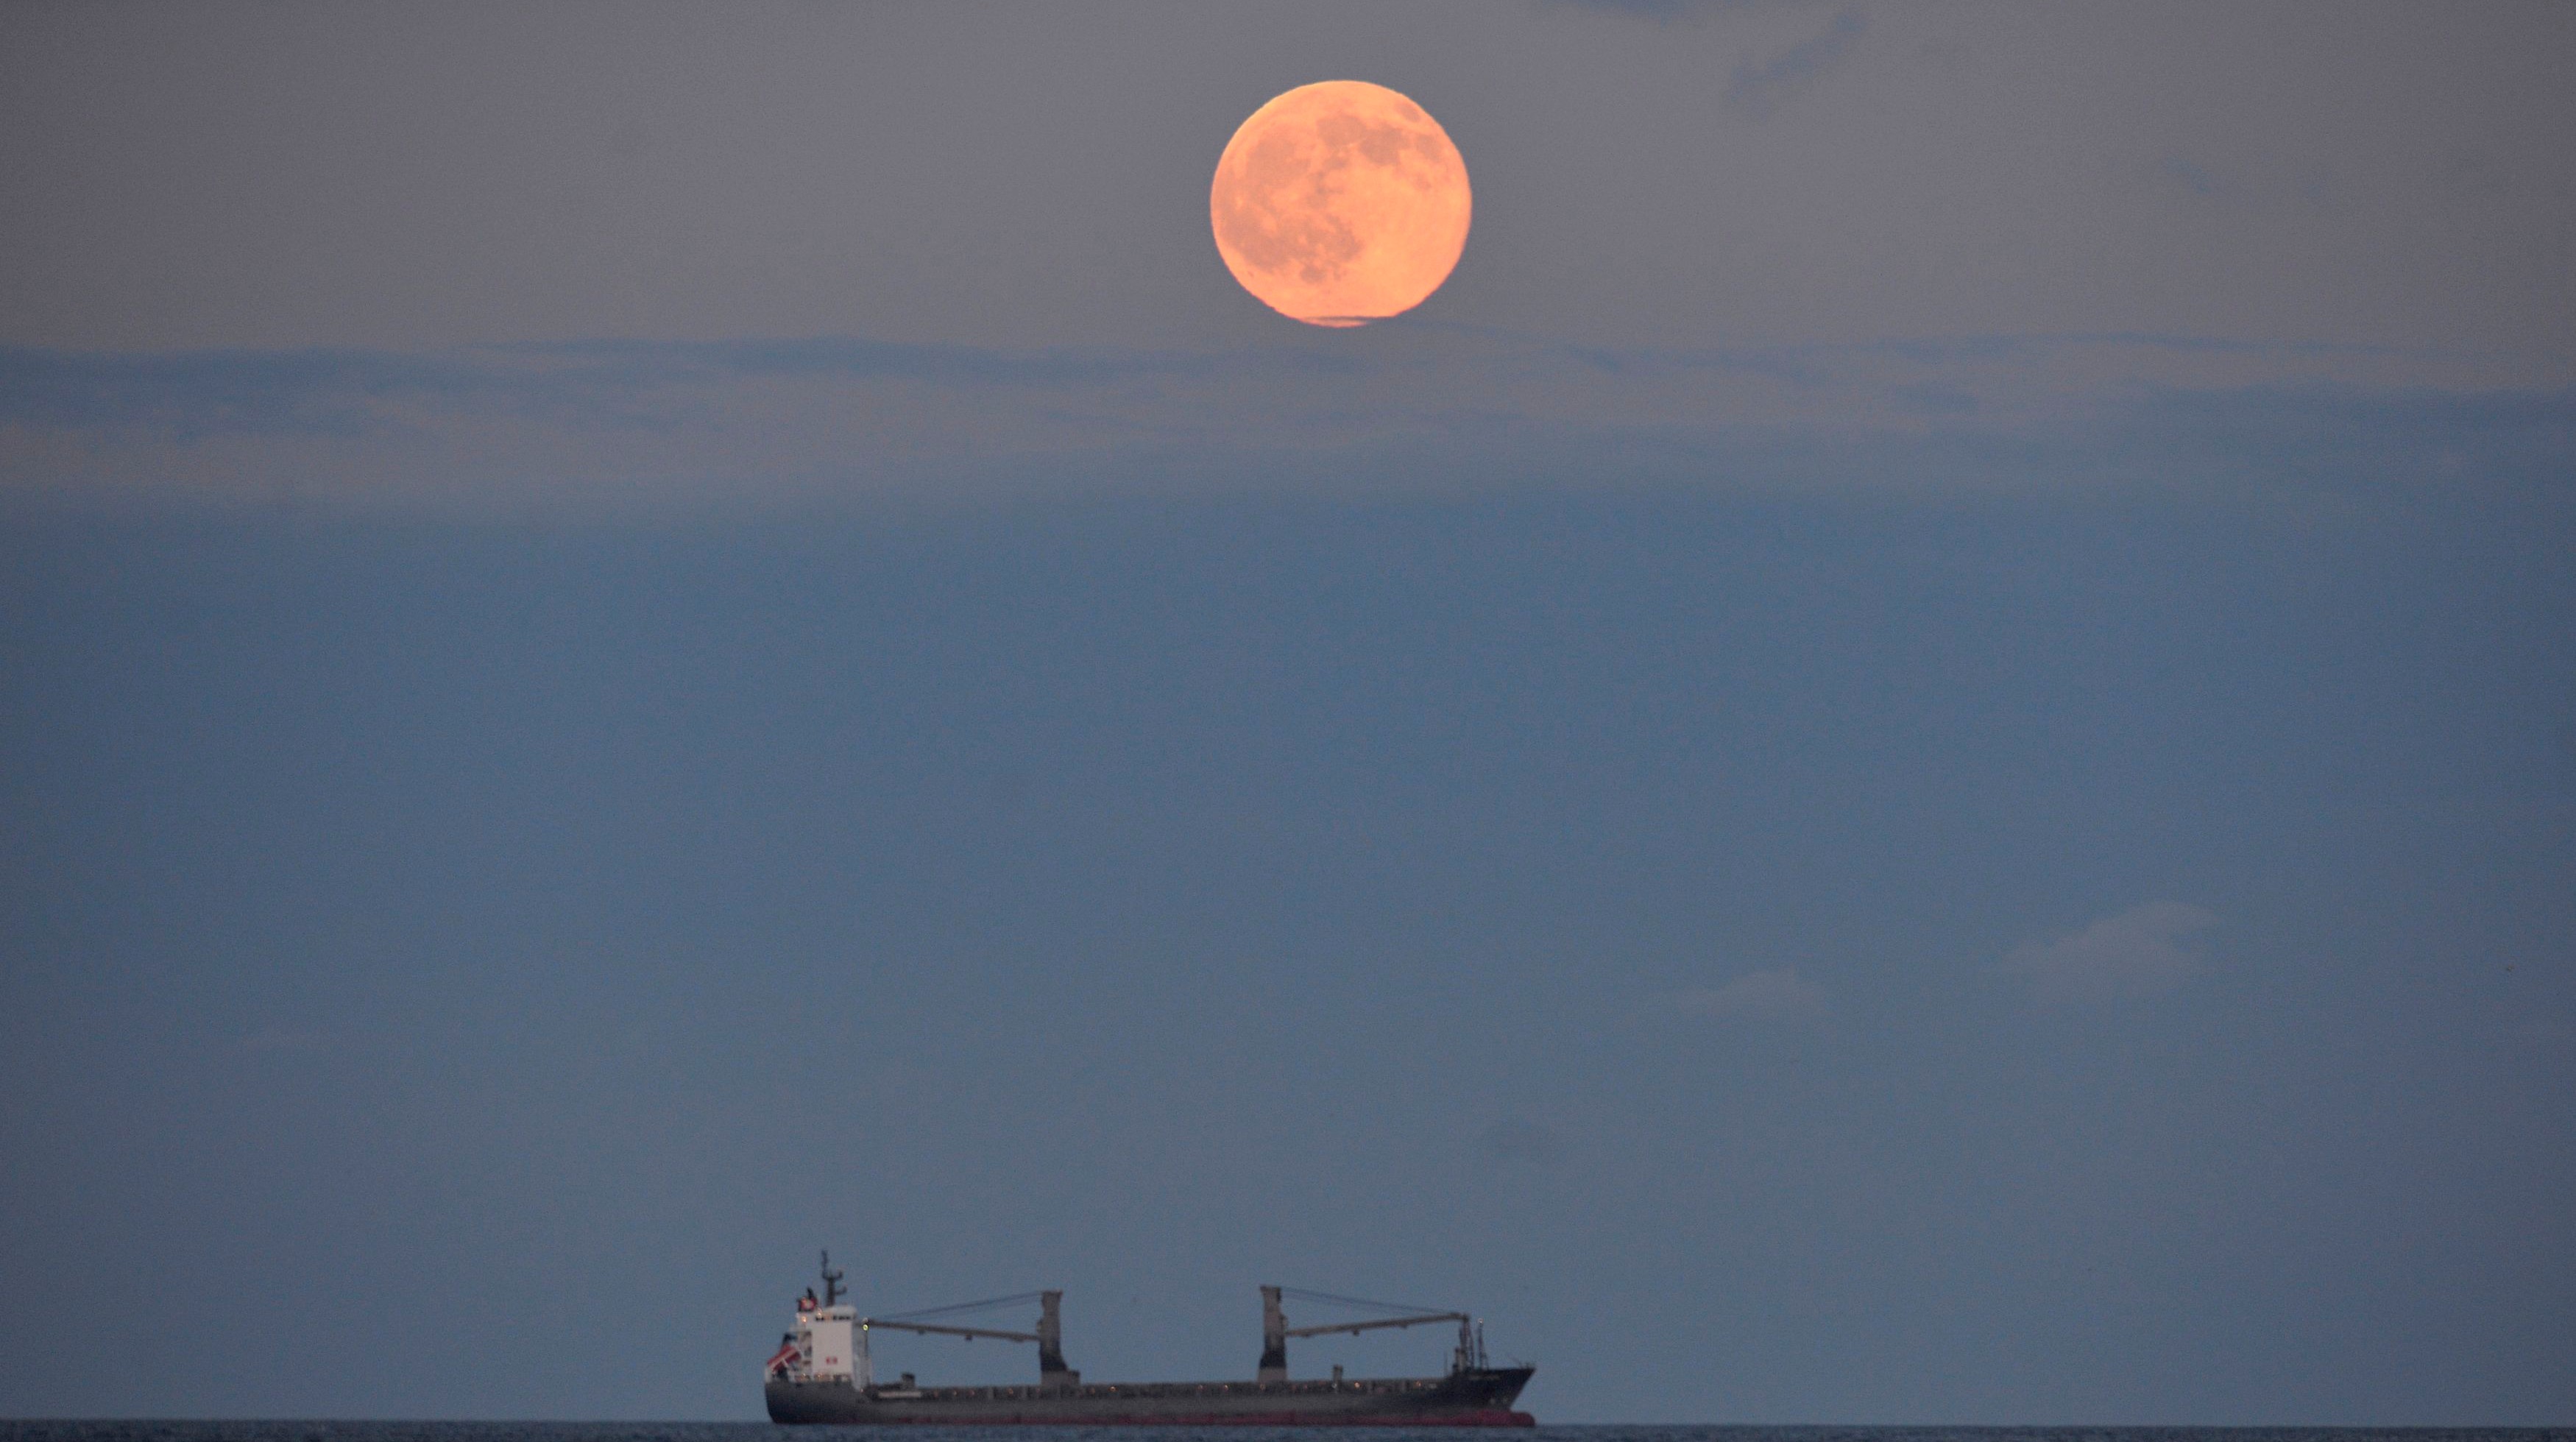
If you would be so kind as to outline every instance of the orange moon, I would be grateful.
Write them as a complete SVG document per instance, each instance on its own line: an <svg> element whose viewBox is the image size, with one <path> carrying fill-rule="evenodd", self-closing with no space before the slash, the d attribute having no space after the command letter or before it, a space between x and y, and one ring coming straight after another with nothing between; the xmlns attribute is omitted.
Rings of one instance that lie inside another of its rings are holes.
<svg viewBox="0 0 2576 1442"><path fill-rule="evenodd" d="M1209 200L1215 243L1227 267L1247 291L1281 314L1310 324L1347 327L1395 315L1420 303L1443 283L1461 255L1471 222L1471 191L1463 159L1443 128L1415 102L1392 89L1359 81L1326 81L1289 90L1256 110L1234 133L1218 163Z"/></svg>

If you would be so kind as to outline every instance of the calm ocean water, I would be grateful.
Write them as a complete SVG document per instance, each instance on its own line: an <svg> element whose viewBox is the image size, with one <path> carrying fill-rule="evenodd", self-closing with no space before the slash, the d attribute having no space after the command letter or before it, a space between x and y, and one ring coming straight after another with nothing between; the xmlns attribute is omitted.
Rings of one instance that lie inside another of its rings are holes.
<svg viewBox="0 0 2576 1442"><path fill-rule="evenodd" d="M899 1432L903 1442L1181 1442L1346 1442L1468 1442L1477 1437L1528 1442L2576 1442L2576 1428L1847 1427L1684 1426L1568 1427L1523 1430L1262 1428L799 1428L788 1434L797 1442L818 1442L877 1431ZM93 1420L87 1421L0 1421L0 1442L746 1442L783 1435L769 1423L594 1423Z"/></svg>

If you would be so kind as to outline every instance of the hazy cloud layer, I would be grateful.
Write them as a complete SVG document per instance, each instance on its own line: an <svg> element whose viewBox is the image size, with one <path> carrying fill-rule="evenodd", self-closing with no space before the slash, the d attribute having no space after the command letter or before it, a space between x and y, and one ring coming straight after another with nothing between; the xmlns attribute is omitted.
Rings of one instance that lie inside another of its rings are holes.
<svg viewBox="0 0 2576 1442"><path fill-rule="evenodd" d="M0 486L61 497L109 495L501 508L917 496L1035 487L1069 495L1134 485L1384 492L1477 483L1625 478L1755 489L2045 489L2293 483L2329 487L2486 483L2556 487L2576 452L2576 391L2499 389L2477 364L2366 349L2246 347L2140 337L1974 340L1847 347L1613 350L1425 326L1391 326L1356 343L1189 353L1065 347L1028 351L846 339L493 347L416 354L358 351L105 354L0 349Z"/></svg>
<svg viewBox="0 0 2576 1442"><path fill-rule="evenodd" d="M2031 979L2033 1000L2042 1006L2087 1005L2168 992L2199 972L2205 964L2196 942L2197 934L2217 924L2218 918L2201 907L2168 901L2146 904L2095 923L2078 933L2017 948L2006 960L2006 967Z"/></svg>

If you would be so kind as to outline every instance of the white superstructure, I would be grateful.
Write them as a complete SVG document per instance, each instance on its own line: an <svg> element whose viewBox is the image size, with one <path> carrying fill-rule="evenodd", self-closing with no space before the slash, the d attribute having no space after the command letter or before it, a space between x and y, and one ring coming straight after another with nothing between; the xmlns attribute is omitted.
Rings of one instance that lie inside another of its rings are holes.
<svg viewBox="0 0 2576 1442"><path fill-rule="evenodd" d="M818 1300L810 1289L798 1302L793 1332L788 1333L766 1369L770 1377L802 1382L841 1382L866 1387L872 1384L866 1357L866 1337L854 1307L839 1304L841 1273L829 1268L828 1252L824 1256L825 1295Z"/></svg>
<svg viewBox="0 0 2576 1442"><path fill-rule="evenodd" d="M809 1312L799 1310L796 1328L796 1345L804 1361L794 1374L803 1380L853 1380L856 1370L856 1310L851 1306L819 1307Z"/></svg>

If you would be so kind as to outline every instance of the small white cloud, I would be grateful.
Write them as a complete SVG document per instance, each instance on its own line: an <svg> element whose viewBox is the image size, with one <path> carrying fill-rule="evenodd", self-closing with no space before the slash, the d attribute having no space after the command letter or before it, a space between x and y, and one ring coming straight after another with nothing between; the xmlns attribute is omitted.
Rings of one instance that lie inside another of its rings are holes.
<svg viewBox="0 0 2576 1442"><path fill-rule="evenodd" d="M2029 976L2033 985L2033 1001L2044 1006L2095 1004L2168 992L2204 967L2203 960L2187 936L2216 924L2219 918L2201 907L2171 901L2149 903L2097 922L2082 931L2047 942L2026 943L2005 959L2005 968Z"/></svg>
<svg viewBox="0 0 2576 1442"><path fill-rule="evenodd" d="M1686 990L1668 998L1672 1009L1680 1014L1717 1018L1784 1018L1819 1015L1828 1007L1824 989L1799 977L1793 968L1748 973L1718 986Z"/></svg>

